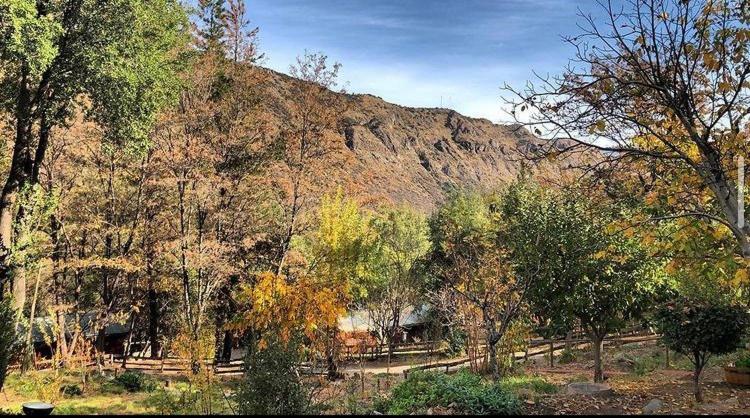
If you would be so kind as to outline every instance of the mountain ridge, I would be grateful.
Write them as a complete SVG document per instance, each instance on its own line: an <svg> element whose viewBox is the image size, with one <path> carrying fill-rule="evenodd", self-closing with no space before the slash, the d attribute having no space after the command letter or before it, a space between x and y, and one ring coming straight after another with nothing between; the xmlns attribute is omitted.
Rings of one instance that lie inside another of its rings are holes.
<svg viewBox="0 0 750 418"><path fill-rule="evenodd" d="M377 96L365 93L354 94L331 92L343 95L348 102L348 110L343 114L340 132L341 152L348 155L347 161L337 174L348 178L363 194L377 201L411 205L421 211L428 212L434 210L452 189L470 189L491 190L508 183L516 178L523 165L530 168L541 180L559 177L567 160L533 162L523 159L524 153L535 150L545 141L533 135L522 126L497 124L487 119L465 116L454 110L445 108L410 107L388 102ZM288 75L271 70L272 109L290 109L289 101L293 100L291 83L303 82Z"/></svg>

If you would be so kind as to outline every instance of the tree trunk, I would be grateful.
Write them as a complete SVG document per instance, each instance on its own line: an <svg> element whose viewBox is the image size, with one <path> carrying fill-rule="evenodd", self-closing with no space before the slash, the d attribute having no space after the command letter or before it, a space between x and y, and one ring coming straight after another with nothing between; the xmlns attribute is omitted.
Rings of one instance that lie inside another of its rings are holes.
<svg viewBox="0 0 750 418"><path fill-rule="evenodd" d="M0 279L3 283L10 280L10 269L9 262L10 250L12 246L12 239L13 221L14 215L13 211L17 195L14 186L12 186L9 178L0 200L0 260L2 263L2 272Z"/></svg>
<svg viewBox="0 0 750 418"><path fill-rule="evenodd" d="M224 331L223 342L223 348L222 355L223 353L222 361L227 362L227 363L231 361L231 358L233 346L233 339L231 331Z"/></svg>
<svg viewBox="0 0 750 418"><path fill-rule="evenodd" d="M554 368L554 342L551 338L549 345L549 360L550 368Z"/></svg>
<svg viewBox="0 0 750 418"><path fill-rule="evenodd" d="M695 400L699 403L703 403L703 396L701 387L700 382L700 378L702 370L698 367L696 367L693 374L693 389Z"/></svg>
<svg viewBox="0 0 750 418"><path fill-rule="evenodd" d="M14 110L15 124L15 138L11 161L11 166L0 196L0 281L8 281L11 276L10 255L13 239L13 225L16 217L15 204L19 190L26 184L26 173L30 157L28 151L31 145L32 128L31 101L31 86L29 80L30 68L24 64L21 69L22 73Z"/></svg>
<svg viewBox="0 0 750 418"><path fill-rule="evenodd" d="M15 322L17 327L23 315L23 311L26 299L26 281L24 268L16 268L13 273L12 286L12 296L13 306L16 311L16 318Z"/></svg>
<svg viewBox="0 0 750 418"><path fill-rule="evenodd" d="M339 375L338 370L336 351L336 328L328 328L326 331L328 335L327 341L326 356L328 379L332 381L337 379Z"/></svg>
<svg viewBox="0 0 750 418"><path fill-rule="evenodd" d="M22 364L22 371L26 371L34 365L35 355L35 350L33 340L33 333L37 302L38 300L38 295L41 278L41 269L38 269L34 290L30 313L28 333L27 334L26 345L24 349L25 355Z"/></svg>
<svg viewBox="0 0 750 418"><path fill-rule="evenodd" d="M159 358L160 344L158 332L160 319L160 310L158 304L158 297L157 293L153 287L153 283L149 282L148 296L149 316L149 339L151 347L151 352L150 356L153 360Z"/></svg>
<svg viewBox="0 0 750 418"><path fill-rule="evenodd" d="M497 381L500 377L500 374L497 356L496 349L496 341L494 344L491 340L491 338L487 338L487 349L489 353L489 359L488 370L491 374L493 379Z"/></svg>
<svg viewBox="0 0 750 418"><path fill-rule="evenodd" d="M400 315L400 309L397 309L392 312L392 316L391 327L389 334L388 341L389 344L388 349L389 350L388 354L389 360L393 356L395 349L395 343L396 335L399 329Z"/></svg>
<svg viewBox="0 0 750 418"><path fill-rule="evenodd" d="M702 357L700 352L693 352L693 363L694 367L693 378L693 389L694 395L696 402L701 403L703 402L703 395L700 380L703 369L705 366L705 362Z"/></svg>
<svg viewBox="0 0 750 418"><path fill-rule="evenodd" d="M594 358L594 382L599 383L604 382L604 375L602 366L602 362L603 342L604 337L593 333L591 335L592 342L592 346Z"/></svg>
<svg viewBox="0 0 750 418"><path fill-rule="evenodd" d="M64 364L67 359L68 355L68 351L66 335L66 327L65 314L63 310L58 308L56 313L57 317L57 326L58 330L57 341L57 347L61 362Z"/></svg>
<svg viewBox="0 0 750 418"><path fill-rule="evenodd" d="M224 361L224 321L224 314L221 312L216 312L215 317L214 342L214 364L218 364Z"/></svg>
<svg viewBox="0 0 750 418"><path fill-rule="evenodd" d="M61 225L57 216L53 215L50 220L52 242L54 242L54 250L52 254L53 268L53 276L52 274L56 318L57 326L57 350L60 362L64 364L68 356L68 351L66 335L66 323L65 318L66 310L65 306L66 296L64 285L66 275L64 269L61 265L61 260L64 255L64 245L59 236L59 232Z"/></svg>

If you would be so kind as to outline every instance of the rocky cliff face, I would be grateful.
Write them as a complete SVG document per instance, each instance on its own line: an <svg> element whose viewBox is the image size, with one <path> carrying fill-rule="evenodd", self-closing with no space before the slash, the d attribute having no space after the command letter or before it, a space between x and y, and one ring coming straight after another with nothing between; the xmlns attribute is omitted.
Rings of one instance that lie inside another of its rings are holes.
<svg viewBox="0 0 750 418"><path fill-rule="evenodd" d="M373 95L348 95L349 109L345 116L340 134L343 153L350 154L342 172L336 174L347 176L358 189L376 201L384 201L398 204L405 203L424 211L430 211L443 200L449 190L459 188L492 189L512 181L517 175L524 160L519 151L532 149L541 141L522 127L494 124L488 120L465 117L452 110L432 108L409 108L389 103ZM526 163L539 178L559 177L561 168L569 164L564 160L553 163ZM272 84L278 87L283 84L298 81L274 72ZM284 97L285 88L280 88L278 97Z"/></svg>

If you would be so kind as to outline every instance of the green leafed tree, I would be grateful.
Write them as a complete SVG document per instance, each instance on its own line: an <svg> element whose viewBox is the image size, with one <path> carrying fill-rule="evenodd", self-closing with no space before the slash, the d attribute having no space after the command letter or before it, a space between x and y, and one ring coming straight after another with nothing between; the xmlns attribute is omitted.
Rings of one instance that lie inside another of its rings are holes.
<svg viewBox="0 0 750 418"><path fill-rule="evenodd" d="M662 334L662 339L668 347L688 357L694 366L693 381L694 396L697 402L703 402L703 397L700 382L701 375L708 361L712 356L730 353L736 351L750 323L750 317L745 309L737 306L719 305L693 300L683 299L665 305L657 313L655 317L658 326Z"/></svg>
<svg viewBox="0 0 750 418"><path fill-rule="evenodd" d="M552 320L558 322L577 320L591 339L594 358L594 380L601 383L604 379L602 360L603 340L610 334L622 328L628 320L637 318L652 306L663 288L663 276L660 263L649 256L634 237L627 237L618 224L618 214L582 195L570 192L565 196L558 197L549 216L554 220L546 245L555 249L547 254L545 268L540 270L532 297L532 310L546 313L557 311L558 317Z"/></svg>
<svg viewBox="0 0 750 418"><path fill-rule="evenodd" d="M479 312L474 322L480 323L484 333L489 353L489 368L495 378L500 375L497 346L525 311L539 276L547 267L547 260L555 249L549 242L554 235L548 207L552 202L547 191L523 176L498 194L485 196L474 194L457 195L439 210L431 224L434 247L431 257L432 269L438 281L436 287L444 289L448 300L445 307L457 317L463 303L468 309L462 310Z"/></svg>
<svg viewBox="0 0 750 418"><path fill-rule="evenodd" d="M120 146L126 144L138 149L144 145L158 111L174 99L178 80L175 74L179 49L187 40L187 17L177 0L6 0L0 6L0 110L8 120L13 132L10 168L0 196L0 284L8 280L10 268L9 255L12 244L12 227L18 216L14 204L21 189L36 182L52 136L56 130L69 124L80 117L97 125L108 145Z"/></svg>
<svg viewBox="0 0 750 418"><path fill-rule="evenodd" d="M305 274L313 277L313 283L321 290L327 291L330 299L324 302L327 307L323 310L330 313L329 319L315 318L322 325L320 329L322 345L325 352L329 376L332 379L338 376L337 366L338 350L338 319L352 304L356 298L360 298L366 294L365 281L368 275L372 250L372 236L369 229L369 221L355 201L345 196L341 188L334 195L324 195L319 208L318 229L295 244L304 255L307 263Z"/></svg>
<svg viewBox="0 0 750 418"><path fill-rule="evenodd" d="M365 304L372 320L378 328L381 339L388 342L390 356L393 352L395 340L398 334L401 321L406 309L411 306L415 309L419 299L420 281L420 260L430 251L429 230L426 218L410 209L404 208L390 208L372 219L371 227L375 235L376 241L373 253L371 278L368 282Z"/></svg>

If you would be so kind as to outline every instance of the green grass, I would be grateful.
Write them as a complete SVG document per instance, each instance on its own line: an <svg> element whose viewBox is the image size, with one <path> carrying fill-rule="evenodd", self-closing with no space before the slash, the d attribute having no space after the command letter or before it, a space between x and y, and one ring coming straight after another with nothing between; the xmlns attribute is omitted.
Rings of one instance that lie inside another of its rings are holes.
<svg viewBox="0 0 750 418"><path fill-rule="evenodd" d="M651 354L647 354L643 356L633 358L634 363L633 366L633 371L636 375L641 376L647 375L656 370L665 366L665 359L662 351L658 351Z"/></svg>
<svg viewBox="0 0 750 418"><path fill-rule="evenodd" d="M1 401L0 416L3 412L19 414L23 403L34 400L48 401L55 405L54 415L126 414L177 413L184 414L200 414L200 394L190 388L187 382L179 380L170 380L170 386L166 387L166 380L158 377L147 377L154 387L151 392L142 391L130 392L110 376L93 375L87 378L85 386L80 374L62 372L56 378L53 373L46 371L24 373L23 377L17 373L11 374L6 381L5 389L10 399ZM225 414L233 412L221 390L233 391L234 386L233 382L221 382L214 387L211 398L212 412L219 414ZM71 396L62 394L60 388L68 385L75 385L83 389L83 394Z"/></svg>
<svg viewBox="0 0 750 418"><path fill-rule="evenodd" d="M477 375L473 374L465 369L453 375L431 372L418 372L410 373L408 378L394 387L390 397L376 401L373 408L380 412L400 415L414 413L424 413L430 408L436 407L447 408L455 408L455 412L459 412L480 415L486 414L501 415L515 414L520 406L518 398L514 393L498 384L494 384Z"/></svg>
<svg viewBox="0 0 750 418"><path fill-rule="evenodd" d="M589 374L577 374L573 376L572 376L568 379L568 383L576 383L587 382L591 380L593 375Z"/></svg>
<svg viewBox="0 0 750 418"><path fill-rule="evenodd" d="M552 394L558 392L558 386L548 382L542 378L537 376L527 376L521 375L519 376L513 376L504 378L499 382L499 386L505 390L516 393L523 389L532 391L538 394Z"/></svg>

